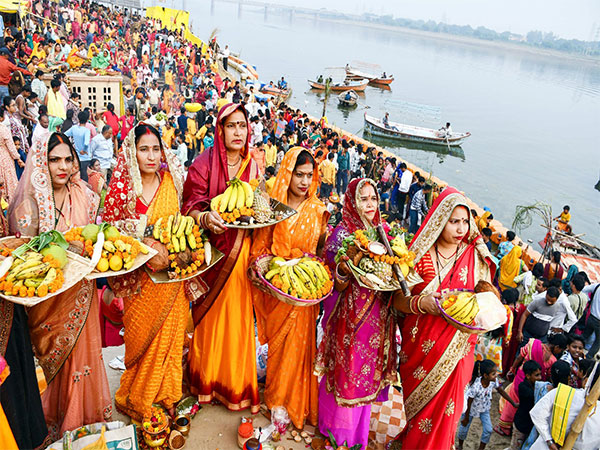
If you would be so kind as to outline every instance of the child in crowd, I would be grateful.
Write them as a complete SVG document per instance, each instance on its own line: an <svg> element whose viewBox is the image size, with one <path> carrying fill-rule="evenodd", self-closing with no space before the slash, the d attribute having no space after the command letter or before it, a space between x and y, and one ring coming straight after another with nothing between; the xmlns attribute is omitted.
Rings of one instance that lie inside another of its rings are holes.
<svg viewBox="0 0 600 450"><path fill-rule="evenodd" d="M270 195L276 178L275 175L275 168L272 166L270 166L266 168L265 175L265 183L266 193Z"/></svg>
<svg viewBox="0 0 600 450"><path fill-rule="evenodd" d="M523 370L526 378L518 385L519 399L519 404L514 419L513 426L513 430L510 450L520 450L523 444L527 438L533 427L533 423L529 414L534 405L535 399L534 390L535 386L535 382L541 380L541 367L535 360L528 360L523 365Z"/></svg>
<svg viewBox="0 0 600 450"><path fill-rule="evenodd" d="M472 421L474 417L479 417L483 427L479 449L484 449L489 441L493 430L490 415L492 392L495 390L516 408L518 406L506 393L497 380L497 366L489 359L475 362L472 378L466 392L467 400L467 406L466 410L462 415L458 435L459 442L457 449L462 450L464 441L466 438Z"/></svg>
<svg viewBox="0 0 600 450"><path fill-rule="evenodd" d="M486 245L489 251L491 252L492 250L492 244L491 240L492 234L492 230L488 227L484 227L482 230L482 235L483 241Z"/></svg>
<svg viewBox="0 0 600 450"><path fill-rule="evenodd" d="M567 336L568 341L567 349L562 356L561 360L565 361L571 366L571 372L569 380L569 385L575 388L580 387L578 375L580 370L579 363L580 359L584 356L584 350L585 344L583 338L579 335L571 334Z"/></svg>

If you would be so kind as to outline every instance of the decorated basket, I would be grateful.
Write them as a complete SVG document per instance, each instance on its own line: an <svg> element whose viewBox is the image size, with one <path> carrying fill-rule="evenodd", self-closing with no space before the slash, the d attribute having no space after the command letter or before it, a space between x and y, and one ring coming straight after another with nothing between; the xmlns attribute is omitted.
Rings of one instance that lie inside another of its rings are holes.
<svg viewBox="0 0 600 450"><path fill-rule="evenodd" d="M331 294L333 287L333 283L327 294L319 298L313 299L303 299L292 296L284 292L273 285L265 278L265 274L269 271L269 265L274 256L269 254L265 254L258 257L254 262L254 266L258 276L264 286L270 295L285 303L295 306L310 306L318 304ZM315 258L325 266L324 260L309 254L304 255L311 258Z"/></svg>
<svg viewBox="0 0 600 450"><path fill-rule="evenodd" d="M451 325L457 329L465 333L472 334L483 334L490 330L473 325L468 325L460 321L448 314L442 306L443 301L449 297L453 295L458 295L464 292L470 292L475 297L475 301L478 301L475 293L471 291L463 290L443 290L441 299L435 298L436 305L442 317Z"/></svg>

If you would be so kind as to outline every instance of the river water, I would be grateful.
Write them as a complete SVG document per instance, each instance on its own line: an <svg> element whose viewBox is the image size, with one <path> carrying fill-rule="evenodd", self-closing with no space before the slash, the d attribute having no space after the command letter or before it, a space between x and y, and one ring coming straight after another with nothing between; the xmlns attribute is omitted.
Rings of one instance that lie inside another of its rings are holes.
<svg viewBox="0 0 600 450"><path fill-rule="evenodd" d="M248 6L207 1L195 2L190 12L194 32L205 40L214 28L219 28L218 39L245 60L255 65L263 82L275 81L284 75L294 90L289 104L319 117L322 109L321 95L310 89L306 79L314 79L328 67L343 67L347 62L360 61L379 65L396 78L389 91L368 87L357 108L351 111L339 109L335 95L328 100L327 115L330 122L350 132L362 135L364 113L380 117L389 110L390 120L437 128L449 120L454 131L469 131L473 134L458 151L449 152L373 140L396 154L430 172L463 191L480 205L490 207L496 218L510 228L516 206L541 201L551 204L555 215L559 214L564 204L570 204L574 233L585 233L584 239L597 245L600 240L600 193L593 188L600 178L600 65L477 44L451 42L394 31L378 30L268 12ZM544 230L535 223L521 235L537 242L543 236Z"/></svg>

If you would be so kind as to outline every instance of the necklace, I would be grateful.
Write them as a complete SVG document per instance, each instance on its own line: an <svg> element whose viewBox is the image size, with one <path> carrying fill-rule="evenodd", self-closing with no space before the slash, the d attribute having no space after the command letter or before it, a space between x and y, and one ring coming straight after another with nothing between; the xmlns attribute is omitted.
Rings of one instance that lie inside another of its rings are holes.
<svg viewBox="0 0 600 450"><path fill-rule="evenodd" d="M239 155L239 158L237 162L233 164L229 164L231 163L227 162L228 167L235 167L240 163L242 158L241 159L241 155Z"/></svg>
<svg viewBox="0 0 600 450"><path fill-rule="evenodd" d="M437 245L437 243L435 247L436 249L436 255L438 255L442 257L443 259L448 260L450 259L457 254L460 244L459 244L454 252L449 256L448 257L442 254L438 249Z"/></svg>
<svg viewBox="0 0 600 450"><path fill-rule="evenodd" d="M442 283L440 272L441 274L440 259L440 254L438 250L437 243L435 244L436 262L437 274L440 287ZM450 276L448 286L450 286L455 272L455 269L458 258L458 251L460 247L460 244L459 244L453 256L454 256L454 261L450 272ZM452 257L451 255L450 258Z"/></svg>

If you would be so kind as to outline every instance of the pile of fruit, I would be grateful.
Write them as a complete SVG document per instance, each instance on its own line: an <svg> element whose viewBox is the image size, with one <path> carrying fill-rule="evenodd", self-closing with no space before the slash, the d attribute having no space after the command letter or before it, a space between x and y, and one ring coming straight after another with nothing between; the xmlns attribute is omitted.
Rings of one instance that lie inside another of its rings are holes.
<svg viewBox="0 0 600 450"><path fill-rule="evenodd" d="M265 275L265 279L278 289L293 297L308 300L319 299L325 296L331 291L333 284L331 273L328 267L316 258L306 257L287 260L281 257L276 257L272 258L269 264L269 270Z"/></svg>
<svg viewBox="0 0 600 450"><path fill-rule="evenodd" d="M0 280L0 290L6 295L25 297L43 297L62 288L64 281L64 275L62 270L67 263L67 254L64 248L56 244L50 244L38 252L30 249L20 256L15 256L11 266L7 273ZM2 248L2 255L15 254L11 249Z"/></svg>
<svg viewBox="0 0 600 450"><path fill-rule="evenodd" d="M193 218L176 213L165 219L160 217L154 225L153 237L157 240L166 245L169 255L170 264L169 267L169 278L172 279L191 275L199 271L201 267L205 262L209 265L212 258L212 250L208 240ZM162 222L166 222L165 226Z"/></svg>
<svg viewBox="0 0 600 450"><path fill-rule="evenodd" d="M162 447L168 437L170 430L169 426L170 424L170 419L165 410L161 406L152 405L150 415L143 418L142 425L142 434L146 445L151 448L155 448ZM140 443L142 448L146 447L141 443Z"/></svg>
<svg viewBox="0 0 600 450"><path fill-rule="evenodd" d="M84 256L92 257L94 250L94 244L97 242L100 231L104 236L102 254L100 259L95 268L100 272L128 270L132 267L138 254L148 254L149 251L146 245L134 238L123 234L115 227L106 223L100 225L90 224L83 227L76 227L71 229L65 233L65 239L69 242L81 242L84 246Z"/></svg>
<svg viewBox="0 0 600 450"><path fill-rule="evenodd" d="M460 293L447 296L441 304L441 306L446 314L455 320L461 323L469 326L473 325L476 317L480 310L476 295L472 292L462 292Z"/></svg>
<svg viewBox="0 0 600 450"><path fill-rule="evenodd" d="M379 235L375 227L367 230L357 230L351 235L344 239L336 257L336 262L340 262L343 256L348 257L348 265L356 272L363 283L372 287L385 289L399 284L392 265L398 265L405 277L414 265L415 254L407 249L403 236L395 236L390 243L394 256L388 254L385 246L379 240Z"/></svg>
<svg viewBox="0 0 600 450"><path fill-rule="evenodd" d="M271 220L273 216L273 212L270 206L269 198L258 187L258 180L253 180L249 183L235 178L228 182L228 186L225 192L213 198L210 205L211 210L217 211L226 223L237 224L242 224L265 223Z"/></svg>

